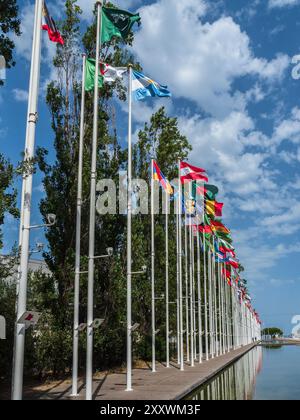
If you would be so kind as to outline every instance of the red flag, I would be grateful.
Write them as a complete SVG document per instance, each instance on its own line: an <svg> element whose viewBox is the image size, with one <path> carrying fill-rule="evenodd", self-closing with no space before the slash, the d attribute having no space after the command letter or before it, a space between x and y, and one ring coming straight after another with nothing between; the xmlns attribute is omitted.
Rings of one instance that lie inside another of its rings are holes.
<svg viewBox="0 0 300 420"><path fill-rule="evenodd" d="M204 169L193 166L185 162L181 162L180 165L180 173L181 183L183 183L186 181L191 181L196 180L208 182L208 178L205 174L205 170Z"/></svg>
<svg viewBox="0 0 300 420"><path fill-rule="evenodd" d="M64 41L60 33L57 28L54 20L50 15L47 7L45 2L44 0L43 9L43 20L42 29L47 31L48 33L49 39L53 42L60 43L58 44L64 45Z"/></svg>
<svg viewBox="0 0 300 420"><path fill-rule="evenodd" d="M212 231L210 226L208 225L199 225L198 228L199 232L202 233L208 234L212 234Z"/></svg>
<svg viewBox="0 0 300 420"><path fill-rule="evenodd" d="M225 253L226 258L228 253L229 254L230 254L234 259L236 255L234 251L234 250L228 248L224 246L220 246L219 249L224 255Z"/></svg>
<svg viewBox="0 0 300 420"><path fill-rule="evenodd" d="M231 265L233 267L237 269L238 267L239 269L239 264L234 260L231 258L230 257L228 262L226 262L227 265Z"/></svg>
<svg viewBox="0 0 300 420"><path fill-rule="evenodd" d="M221 223L222 222L212 220L211 223L212 228L214 231L223 233L228 234L230 233L230 230Z"/></svg>

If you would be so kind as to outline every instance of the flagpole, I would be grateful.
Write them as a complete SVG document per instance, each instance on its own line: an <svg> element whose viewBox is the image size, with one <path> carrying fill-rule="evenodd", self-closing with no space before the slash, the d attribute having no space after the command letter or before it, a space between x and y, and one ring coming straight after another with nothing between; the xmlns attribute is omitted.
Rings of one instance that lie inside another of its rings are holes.
<svg viewBox="0 0 300 420"><path fill-rule="evenodd" d="M204 313L205 317L204 322L205 320L205 344L206 358L207 362L209 360L208 341L208 306L207 291L207 272L206 253L205 233L203 229L203 245L204 265L204 305L205 311Z"/></svg>
<svg viewBox="0 0 300 420"><path fill-rule="evenodd" d="M211 358L214 358L213 353L212 332L213 334L212 319L212 291L211 278L212 280L211 271L211 265L212 267L211 260L211 252L210 245L209 243L208 258L208 283L209 281L208 289L208 293L209 317L209 325L210 345L210 350Z"/></svg>
<svg viewBox="0 0 300 420"><path fill-rule="evenodd" d="M231 346L231 335L232 337L231 330L231 323L230 300L230 286L227 281L227 277L225 277L225 289L226 303L226 307L227 327L227 336L228 352L230 352ZM224 264L225 269L226 269L226 265Z"/></svg>
<svg viewBox="0 0 300 420"><path fill-rule="evenodd" d="M169 289L169 233L168 229L169 221L169 194L167 193L165 194L166 198L166 209L165 222L166 234L165 238L166 254L166 274L165 272L166 278L166 367L169 368L170 366L169 344Z"/></svg>
<svg viewBox="0 0 300 420"><path fill-rule="evenodd" d="M185 294L186 314L185 318L186 324L186 342L187 362L191 361L190 360L190 356L189 337L189 302L188 281L188 237L187 220L186 213L185 216L185 253L184 251L185 259Z"/></svg>
<svg viewBox="0 0 300 420"><path fill-rule="evenodd" d="M156 352L155 346L156 342L155 317L155 227L154 204L154 157L151 160L151 284L152 306L152 372L155 373L156 371L156 359L155 350ZM154 148L153 151L154 154Z"/></svg>
<svg viewBox="0 0 300 420"><path fill-rule="evenodd" d="M180 356L181 358L180 351L180 322L179 317L180 319L179 313L180 315L179 304L179 210L178 205L177 203L176 218L176 235L177 255L177 263L176 284L176 313L177 333L177 364L180 365ZM178 200L179 202L179 198L178 196Z"/></svg>
<svg viewBox="0 0 300 420"><path fill-rule="evenodd" d="M178 161L179 179L179 199L178 203L179 207L179 235L178 239L179 241L179 310L180 320L179 324L180 336L180 370L183 371L184 369L184 364L183 341L183 304L182 281L182 189L181 180L180 161Z"/></svg>
<svg viewBox="0 0 300 420"><path fill-rule="evenodd" d="M96 181L97 159L98 122L98 110L99 88L99 70L101 43L101 26L102 4L100 0L97 0L97 22L96 45L95 79L94 88L94 105L93 128L92 153L91 170L90 204L89 238L89 251L88 274L88 291L87 314L87 344L86 367L86 400L91 400L93 391L93 345L94 297L94 268L95 246L95 223L96 201Z"/></svg>
<svg viewBox="0 0 300 420"><path fill-rule="evenodd" d="M194 318L193 311L193 262L192 257L193 259L192 250L192 240L193 242L192 233L192 225L190 221L189 228L189 263L190 273L189 271L190 277L190 291L189 289L190 297L190 350L191 354L190 363L191 367L194 367L194 327L193 322ZM191 183L189 183L189 194L191 197Z"/></svg>
<svg viewBox="0 0 300 420"><path fill-rule="evenodd" d="M224 353L224 337L223 318L223 295L222 282L221 265L222 263L220 262L218 266L219 286L220 302L219 306L220 322L220 333L221 351L221 355L225 354Z"/></svg>
<svg viewBox="0 0 300 420"><path fill-rule="evenodd" d="M215 354L217 358L219 355L218 341L217 339L218 335L217 312L217 303L216 284L216 263L215 246L213 246L213 284L214 312L214 330ZM213 245L215 245L214 242Z"/></svg>
<svg viewBox="0 0 300 420"><path fill-rule="evenodd" d="M12 400L22 400L23 382L24 354L25 338L25 328L24 324L18 324L18 321L26 310L27 298L27 288L28 266L29 251L32 190L33 173L31 172L23 177L21 213L20 221L23 233L20 236L21 241L20 254L20 275L17 299L17 316L15 332L15 343L13 361L12 390ZM35 136L37 117L38 94L40 74L41 44L42 9L43 5L43 0L36 0L35 7L35 11L33 41L31 66L28 107L28 116L26 134L24 162L34 159Z"/></svg>
<svg viewBox="0 0 300 420"><path fill-rule="evenodd" d="M196 337L197 333L196 328L196 312L195 287L195 276L196 272L195 267L195 241L193 229L191 226L192 236L192 252L193 272L193 286L192 290L193 304L193 317L194 337L194 360L196 360L197 348L197 341Z"/></svg>
<svg viewBox="0 0 300 420"><path fill-rule="evenodd" d="M85 85L86 73L85 69L86 65L86 55L83 53L82 60L82 81L81 104L80 136L79 141L79 150L78 173L77 203L76 234L76 246L75 269L74 292L74 314L73 337L73 358L72 381L72 392L71 396L78 396L78 351L79 333L78 329L79 325L79 305L80 283L80 263L81 241L81 222L82 200L82 188L83 154L84 130L85 106Z"/></svg>
<svg viewBox="0 0 300 420"><path fill-rule="evenodd" d="M198 227L197 225L197 238L196 236L197 242L197 274L198 296L198 331L199 337L198 335L199 356L199 363L202 363L202 311L202 306L201 285L201 269L200 248L200 239Z"/></svg>
<svg viewBox="0 0 300 420"><path fill-rule="evenodd" d="M127 190L128 188L127 195L127 376L126 391L132 391L132 65L129 65L128 90L128 159Z"/></svg>

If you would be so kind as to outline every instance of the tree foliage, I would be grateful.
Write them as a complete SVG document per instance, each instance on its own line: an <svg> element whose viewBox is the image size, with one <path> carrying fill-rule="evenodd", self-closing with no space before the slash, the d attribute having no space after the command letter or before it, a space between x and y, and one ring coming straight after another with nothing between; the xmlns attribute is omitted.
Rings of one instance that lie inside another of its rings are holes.
<svg viewBox="0 0 300 420"><path fill-rule="evenodd" d="M7 324L7 338L0 347L0 377L9 374L11 363L11 356L12 352L15 311L15 285L7 280L14 274L16 261L16 252L14 251L12 255L0 256L0 315L5 317ZM5 220L5 217L8 213L14 217L18 217L18 211L16 207L16 192L12 187L14 176L14 169L11 163L6 160L1 154L0 157L0 253L3 247L3 233L1 228Z"/></svg>
<svg viewBox="0 0 300 420"><path fill-rule="evenodd" d="M283 332L280 328L274 327L270 327L262 330L262 336L268 336L275 337L277 336L282 337L284 333Z"/></svg>
<svg viewBox="0 0 300 420"><path fill-rule="evenodd" d="M39 333L32 335L27 344L27 360L35 359L34 365L40 374L50 372L61 374L71 369L73 309L77 180L81 90L81 66L79 53L81 36L79 25L80 11L75 0L66 0L66 17L60 28L65 41L65 47L58 46L54 63L58 79L48 85L46 101L50 110L56 156L54 163L49 163L47 150L39 149L37 153L39 168L44 174L45 198L41 201L40 210L45 219L47 213L56 213L57 224L45 232L50 249L43 255L52 275L38 273L32 276L30 283L29 306L42 312L43 316L39 324ZM106 247L113 247L115 251L113 259L96 262L94 294L95 298L94 316L106 319L103 327L94 334L94 363L96 369L122 364L125 360L126 338L126 216L121 214L96 216L96 234L95 255L106 254ZM139 133L134 152L134 176L150 181L151 146L155 139L157 158L162 164L162 170L171 178L176 176L176 163L179 158L185 158L190 149L187 139L180 134L176 118L169 118L163 106L151 119ZM99 91L99 108L97 166L97 179L113 179L118 186L120 171L127 170L127 150L122 146L116 122L115 95L123 102L127 97L126 87L120 81L104 85ZM134 335L136 357L149 358L151 347L151 285L148 275L133 278L133 319L141 325L139 332ZM81 269L86 272L88 260L90 174L93 109L93 93L86 93L83 181L82 230L81 235ZM142 265L149 266L150 234L150 217L136 214L133 219L133 253L134 268L139 270ZM125 66L132 62L136 68L141 68L125 45L133 43L133 33L126 41L116 40L102 46L101 60L116 66ZM156 217L157 266L156 281L157 294L164 292L165 282L163 259L164 253L164 220L161 215ZM86 31L82 38L82 45L87 56L95 56L95 21ZM80 322L86 322L87 302L87 276L82 274L80 286ZM175 222L170 231L170 247L173 258L170 264L173 280L176 272L175 235ZM157 324L164 324L165 310L163 304L157 303ZM85 335L80 338L80 367L84 368L85 356ZM164 340L163 333L158 338L158 355L163 356ZM173 281L170 294L175 300L176 286Z"/></svg>
<svg viewBox="0 0 300 420"><path fill-rule="evenodd" d="M0 0L0 55L4 56L6 63L7 68L10 68L15 65L15 61L13 59L13 50L15 46L14 42L11 36L13 34L18 36L21 34L20 29L20 22L18 18L18 6L16 0L9 0L11 1L4 0ZM3 84L0 80L0 85Z"/></svg>

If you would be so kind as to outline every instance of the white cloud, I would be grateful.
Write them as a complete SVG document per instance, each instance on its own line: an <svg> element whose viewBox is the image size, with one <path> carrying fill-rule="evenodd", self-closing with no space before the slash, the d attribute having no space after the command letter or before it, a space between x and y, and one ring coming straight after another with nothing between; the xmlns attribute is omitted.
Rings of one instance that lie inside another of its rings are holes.
<svg viewBox="0 0 300 420"><path fill-rule="evenodd" d="M147 74L161 82L169 85L175 96L188 98L194 100L205 111L215 116L223 117L229 114L234 110L241 110L245 107L246 99L243 94L237 91L232 92L233 81L242 76L258 76L261 80L271 82L281 79L289 63L289 58L285 55L279 54L272 60L255 57L251 49L249 37L231 17L222 17L212 23L202 22L206 12L206 3L202 0L188 0L184 2L172 1L172 8L169 0L160 0L153 4L139 8L142 18L142 26L135 36L134 48Z"/></svg>
<svg viewBox="0 0 300 420"><path fill-rule="evenodd" d="M28 99L28 91L26 91L22 89L15 88L14 90L13 88L13 94L15 98L16 101L21 102L26 102Z"/></svg>
<svg viewBox="0 0 300 420"><path fill-rule="evenodd" d="M29 62L31 58L32 44L33 31L34 23L34 12L35 8L33 3L26 1L24 6L21 10L20 15L21 27L21 31L22 35L18 37L14 35L14 40L16 51L18 55L24 58Z"/></svg>
<svg viewBox="0 0 300 420"><path fill-rule="evenodd" d="M189 139L193 147L190 158L193 161L206 168L208 175L215 174L215 179L219 182L226 183L226 191L232 191L243 196L249 196L256 192L260 191L262 187L274 188L270 178L271 173L264 167L265 153L253 153L247 152L246 147L248 140L249 133L254 127L254 123L247 113L237 112L233 112L225 118L221 119L209 118L202 118L198 116L186 117L179 117L179 125L180 129ZM257 132L256 138L264 137Z"/></svg>
<svg viewBox="0 0 300 420"><path fill-rule="evenodd" d="M277 145L286 140L290 141L294 143L300 143L300 108L296 107L291 112L290 118L285 119L280 122L275 129L273 136L273 142Z"/></svg>
<svg viewBox="0 0 300 420"><path fill-rule="evenodd" d="M300 4L299 0L269 0L269 7L272 8L280 8L288 6L293 6L298 5Z"/></svg>
<svg viewBox="0 0 300 420"><path fill-rule="evenodd" d="M240 236L239 232L235 232L236 242L239 256L242 262L242 264L246 269L245 275L256 282L265 279L267 270L268 270L274 267L283 259L292 254L300 252L300 243L289 245L282 243L272 245L262 244L257 241L257 231L254 236L254 239L248 236L246 231L244 231L244 235ZM261 238L261 233L259 237Z"/></svg>

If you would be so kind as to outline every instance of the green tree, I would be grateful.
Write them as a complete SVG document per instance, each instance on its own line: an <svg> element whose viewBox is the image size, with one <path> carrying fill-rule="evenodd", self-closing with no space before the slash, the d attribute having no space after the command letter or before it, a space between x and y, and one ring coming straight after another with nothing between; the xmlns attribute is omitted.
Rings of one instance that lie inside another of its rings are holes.
<svg viewBox="0 0 300 420"><path fill-rule="evenodd" d="M57 225L46 232L49 248L44 257L52 273L50 277L40 273L32 277L30 289L31 306L44 313L40 326L41 332L34 339L33 351L41 370L62 373L71 366L71 353L70 349L72 337L75 246L76 199L77 191L77 171L81 90L78 74L80 67L78 52L80 43L79 20L80 10L74 0L66 0L66 20L62 22L61 29L65 42L64 48L58 46L54 64L58 73L57 80L48 86L47 101L51 114L56 158L53 164L48 164L47 151L43 149L38 150L39 167L45 173L44 184L46 194L40 205L41 214L53 213L57 214ZM107 246L114 247L114 258L95 263L95 317L106 319L103 327L94 334L94 363L96 368L119 365L125 360L126 340L126 215L96 215L96 255L105 254ZM157 158L163 163L162 168L170 178L176 176L176 160L187 156L190 147L186 138L179 133L176 119L166 116L165 108L161 108L139 134L139 140L134 152L134 171L136 176L150 181L149 176L152 140L156 138ZM119 81L100 88L97 166L97 179L113 179L118 186L119 171L127 169L127 150L121 149L115 118L113 95L117 95L120 100L126 100L126 90ZM84 150L82 228L82 270L87 271L89 217L90 169L93 110L93 94L89 92L86 96ZM141 326L140 335L136 334L136 357L149 356L151 290L148 277L134 278L133 295L133 317ZM149 266L149 247L150 217L136 215L133 222L133 233L134 265L138 270L143 265ZM126 41L116 40L103 46L101 56L102 60L116 66L126 66L129 62L134 63L134 58L125 47L134 41L131 33ZM157 293L164 292L163 255L163 219L158 217L156 223L159 269L157 273ZM95 21L83 36L83 47L88 56L93 57L95 53ZM87 276L82 274L80 289L80 322L86 322ZM80 365L84 367L85 355L85 338L83 334L80 349ZM174 228L170 233L170 249L175 246ZM162 304L157 313L159 323L164 316ZM177 263L173 260L171 265L174 277ZM144 334L148 335L146 341L139 338ZM141 67L135 62L136 69Z"/></svg>
<svg viewBox="0 0 300 420"><path fill-rule="evenodd" d="M3 232L1 228L5 221L5 218L8 214L16 218L19 216L19 212L16 206L16 202L17 192L12 186L14 179L14 170L13 165L0 154L0 252L3 247ZM13 267L13 260L10 258L0 258L0 279L5 279L12 274L11 271Z"/></svg>
<svg viewBox="0 0 300 420"><path fill-rule="evenodd" d="M3 233L1 228L5 221L5 217L8 213L14 217L18 217L18 211L16 207L16 191L11 187L14 179L14 169L12 164L1 155L0 156L0 314L6 318L7 324L7 338L0 347L0 372L1 377L8 375L10 373L12 346L13 348L13 331L15 312L14 314L15 304L15 284L10 281L11 276L15 274L16 254L15 252L10 255L1 256L1 251L3 247Z"/></svg>
<svg viewBox="0 0 300 420"><path fill-rule="evenodd" d="M262 330L262 335L265 336L270 336L274 338L277 336L282 337L284 333L283 332L280 328L274 327L270 327Z"/></svg>
<svg viewBox="0 0 300 420"><path fill-rule="evenodd" d="M38 149L39 168L45 173L44 184L46 194L40 205L41 212L44 217L50 212L57 214L57 225L46 232L50 250L43 255L52 273L52 281L55 286L54 291L49 289L52 299L48 299L48 286L44 289L37 289L38 294L33 296L35 307L50 315L40 324L42 329L46 325L59 332L64 339L55 341L56 344L46 350L47 339L43 339L43 334L39 334L39 342L43 342L45 351L40 352L46 356L52 366L44 365L45 368L54 369L53 364L61 352L61 346L65 349L69 348L72 338L74 266L75 256L75 234L77 183L77 172L80 114L81 88L78 75L80 66L78 51L81 47L79 27L80 10L74 0L66 0L66 18L60 26L66 45L62 48L58 46L54 64L58 74L57 81L50 83L47 92L47 102L51 115L56 157L54 164L48 164L46 149ZM125 298L124 289L124 263L123 252L125 217L118 215L105 215L96 219L96 255L104 254L108 245L116 250L113 260L104 260L96 264L95 277L95 317L106 318L101 332L95 332L95 365L102 365L122 362L124 355L124 346L119 344L125 338L124 319ZM127 153L120 148L117 139L117 131L114 121L115 112L111 99L115 91L121 99L126 99L126 90L117 82L100 88L99 111L99 129L97 170L98 178L108 178L118 181L118 171L124 167ZM89 219L90 171L93 110L93 93L86 94L83 183L82 234L82 271L87 269ZM121 41L114 42L109 45L105 45L102 51L102 61L108 61L114 65L125 65L134 59L127 51L119 46ZM95 55L95 21L87 30L83 38L83 48L89 57ZM81 280L81 295L80 318L85 322L86 316L87 275L82 275ZM59 374L71 365L71 351L67 356L56 370ZM85 361L84 338L80 349L81 363ZM33 281L38 282L41 275L36 275ZM42 278L48 285L49 281Z"/></svg>
<svg viewBox="0 0 300 420"><path fill-rule="evenodd" d="M5 0L0 0L0 55L4 56L6 63L7 68L10 68L15 65L15 61L13 59L13 50L15 45L11 37L12 32L18 36L21 34L20 29L20 22L18 18L18 6L16 0L10 0L9 2ZM4 84L0 80L0 85Z"/></svg>

